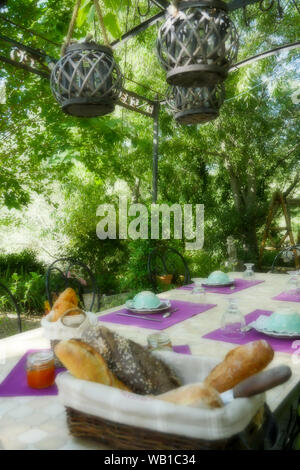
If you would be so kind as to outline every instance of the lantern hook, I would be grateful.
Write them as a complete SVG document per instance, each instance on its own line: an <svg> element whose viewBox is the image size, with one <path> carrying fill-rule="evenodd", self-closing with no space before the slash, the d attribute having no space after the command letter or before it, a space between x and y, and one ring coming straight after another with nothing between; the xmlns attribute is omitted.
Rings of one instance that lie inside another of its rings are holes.
<svg viewBox="0 0 300 470"><path fill-rule="evenodd" d="M69 45L75 28L76 21L81 3L82 0L77 0L74 7L66 39L61 49L61 56L65 55L66 49ZM105 46L111 48L108 38L107 32L105 26L99 0L92 0L94 4L97 15L99 20L100 26L104 41Z"/></svg>

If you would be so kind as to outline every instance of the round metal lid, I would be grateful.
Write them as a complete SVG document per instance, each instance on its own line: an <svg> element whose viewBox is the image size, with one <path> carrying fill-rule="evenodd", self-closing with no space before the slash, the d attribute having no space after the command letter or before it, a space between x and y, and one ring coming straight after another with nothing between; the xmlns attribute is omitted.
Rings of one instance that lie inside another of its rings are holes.
<svg viewBox="0 0 300 470"><path fill-rule="evenodd" d="M103 52L111 56L113 56L113 52L109 47L97 44L98 43L91 42L87 42L85 43L76 43L69 45L66 49L66 53L71 52L86 50L92 50L96 51Z"/></svg>
<svg viewBox="0 0 300 470"><path fill-rule="evenodd" d="M212 86L225 80L227 76L227 69L223 67L214 65L198 64L186 66L180 67L176 67L170 70L167 74L167 82L172 85L186 87L191 87L196 88L200 86Z"/></svg>
<svg viewBox="0 0 300 470"><path fill-rule="evenodd" d="M113 112L115 108L115 103L85 103L83 98L81 102L79 99L71 99L65 101L62 105L62 110L66 113L74 116L81 117L96 117L105 115Z"/></svg>
<svg viewBox="0 0 300 470"><path fill-rule="evenodd" d="M196 109L180 112L175 114L175 119L178 123L186 125L193 124L195 125L201 123L205 123L215 119L219 116L219 112L217 110L210 108L196 108Z"/></svg>
<svg viewBox="0 0 300 470"><path fill-rule="evenodd" d="M178 8L181 10L192 7L200 6L204 7L221 9L227 12L228 8L227 4L220 0L203 0L201 1L181 1L179 4Z"/></svg>

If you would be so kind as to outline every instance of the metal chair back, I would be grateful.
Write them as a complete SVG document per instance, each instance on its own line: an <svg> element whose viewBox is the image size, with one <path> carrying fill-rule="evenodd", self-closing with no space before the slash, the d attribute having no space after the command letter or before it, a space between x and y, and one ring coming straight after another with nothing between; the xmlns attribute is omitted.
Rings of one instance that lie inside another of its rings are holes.
<svg viewBox="0 0 300 470"><path fill-rule="evenodd" d="M97 310L100 306L100 294L94 274L86 264L74 258L60 258L53 262L47 269L45 279L46 294L50 307L52 308L54 302L51 290L51 279L58 273L62 284L60 289L65 289L68 287L72 287L77 293L83 306L84 304L84 300L83 295L89 291L92 293L92 298L88 305L84 307L91 312L97 299Z"/></svg>
<svg viewBox="0 0 300 470"><path fill-rule="evenodd" d="M280 258L281 257L285 255L288 257L289 256L291 260L294 259L295 261L296 268L300 269L299 268L300 246L300 243L292 246L286 247L279 252L275 257L272 264L271 271L269 272L273 273L276 267L277 262Z"/></svg>
<svg viewBox="0 0 300 470"><path fill-rule="evenodd" d="M156 291L158 285L157 276L162 276L168 274L172 275L173 279L172 282L178 283L178 281L183 285L189 284L191 281L190 272L186 261L182 255L178 251L173 248L168 248L164 249L156 248L149 253L148 262L148 273L149 279L152 285L154 290Z"/></svg>

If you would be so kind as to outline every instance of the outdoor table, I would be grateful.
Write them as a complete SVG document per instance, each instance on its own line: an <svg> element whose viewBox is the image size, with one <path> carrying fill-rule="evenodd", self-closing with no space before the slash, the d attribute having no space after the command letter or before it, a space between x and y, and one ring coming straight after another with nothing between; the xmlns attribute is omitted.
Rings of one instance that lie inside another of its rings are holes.
<svg viewBox="0 0 300 470"><path fill-rule="evenodd" d="M47 396L43 397L0 397L0 449L111 449L90 440L74 438L69 434L63 405L60 402L58 396ZM221 317L228 304L228 298L233 297L237 299L240 310L245 315L256 309L274 310L287 305L299 311L300 303L278 301L271 299L286 288L287 274L256 273L255 280L264 280L265 282L233 294L226 295L214 293L206 293L206 303L217 304L217 306L199 315L194 316L165 330L170 337L173 345L179 345L188 344L192 354L209 356L222 359L228 351L237 346L232 344L203 338L204 335L220 327ZM295 348L295 355L276 352L272 365L286 364L291 367L293 374L288 382L266 393L266 402L278 421L283 432L289 416L290 408L300 394L300 341L298 348L298 356ZM43 337L43 330L39 328L0 340L0 384L23 354L30 349L40 349L49 347L49 341ZM154 331L150 329L138 328L133 326L104 323L107 327L114 330L128 338L146 345L148 335ZM175 289L159 294L161 298L194 302L199 303L199 296L190 290L180 289ZM115 307L97 314L100 316L116 310ZM230 277L241 278L243 273L231 273Z"/></svg>

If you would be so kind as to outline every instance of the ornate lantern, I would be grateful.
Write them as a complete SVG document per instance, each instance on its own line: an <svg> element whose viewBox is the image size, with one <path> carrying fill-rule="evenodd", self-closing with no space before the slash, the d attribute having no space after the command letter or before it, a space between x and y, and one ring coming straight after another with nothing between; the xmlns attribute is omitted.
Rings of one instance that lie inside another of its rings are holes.
<svg viewBox="0 0 300 470"><path fill-rule="evenodd" d="M172 85L187 87L210 86L225 80L230 66L236 58L238 49L238 36L234 25L228 17L226 4L219 0L204 0L200 1L180 1L178 8L169 9L168 15L166 20L159 30L157 42L157 51L160 62L167 72L167 82Z"/></svg>
<svg viewBox="0 0 300 470"><path fill-rule="evenodd" d="M219 110L225 98L225 90L223 84L220 84L213 87L192 88L174 87L170 87L168 91L166 100L171 110L173 111L176 121L181 124L195 124L204 123L216 119L219 115Z"/></svg>
<svg viewBox="0 0 300 470"><path fill-rule="evenodd" d="M51 89L56 99L62 107L63 111L71 115L82 117L88 117L101 116L112 112L119 97L122 91L123 79L121 72L114 59L111 49L108 47L98 45L92 42L81 43L73 44L67 47L65 55L57 62L52 71L51 76Z"/></svg>

